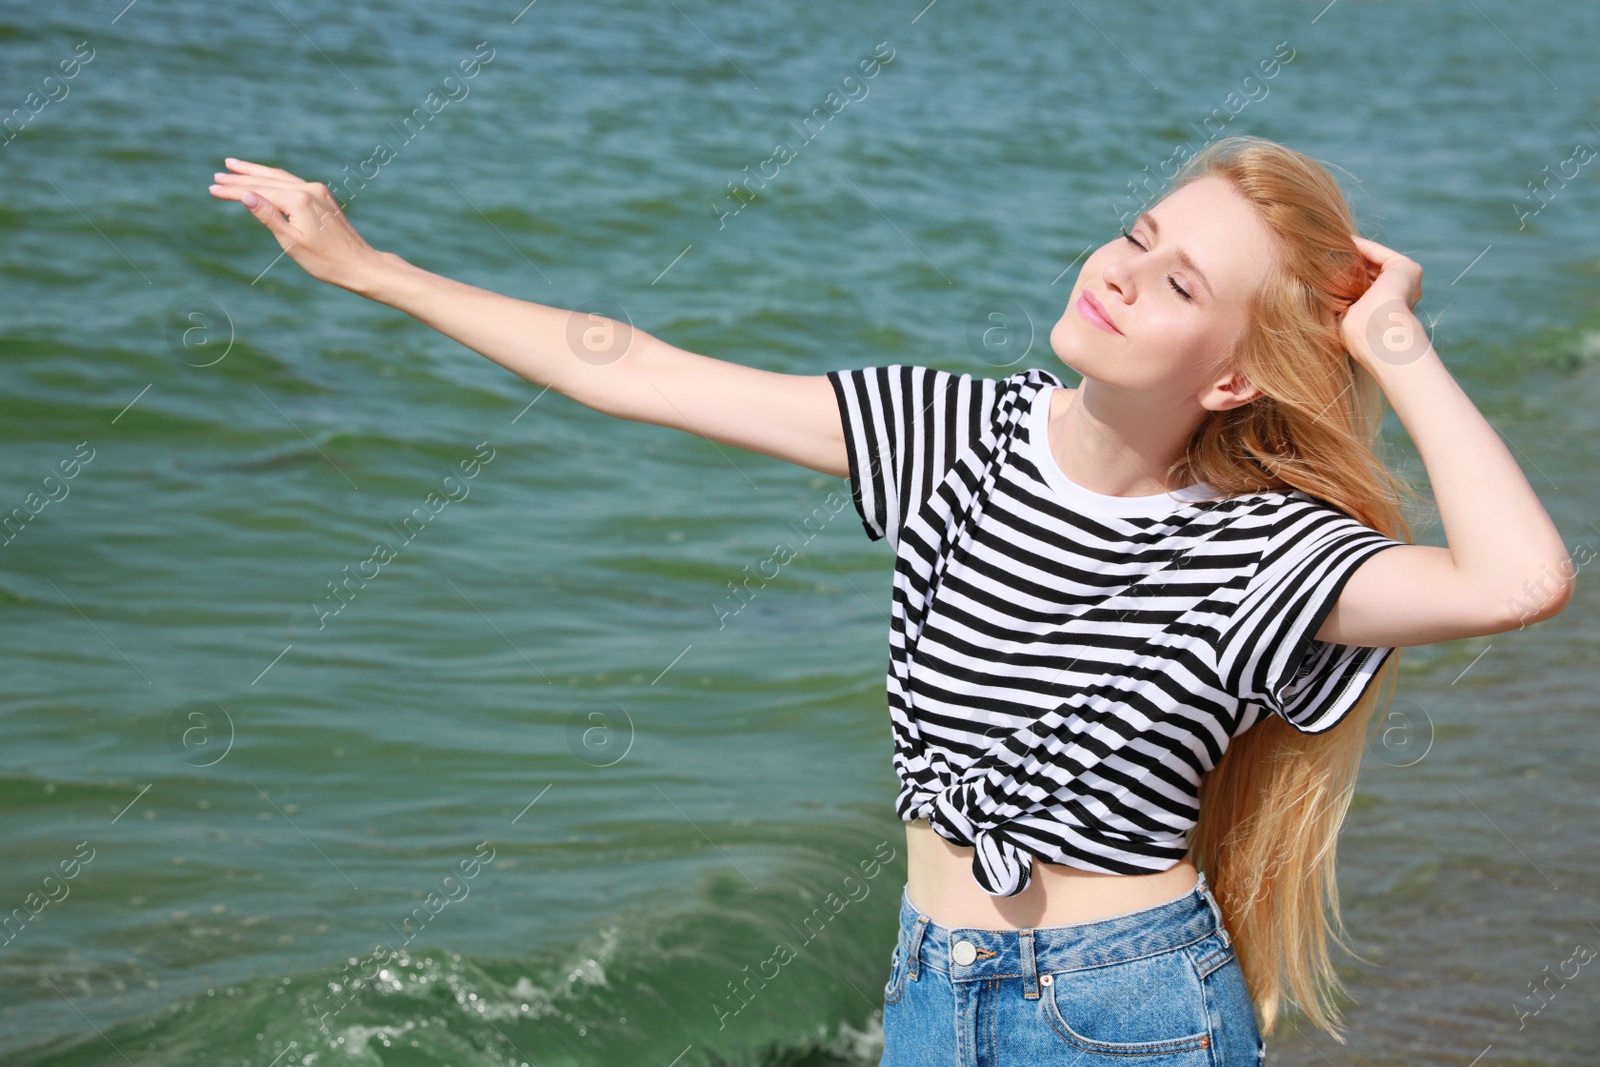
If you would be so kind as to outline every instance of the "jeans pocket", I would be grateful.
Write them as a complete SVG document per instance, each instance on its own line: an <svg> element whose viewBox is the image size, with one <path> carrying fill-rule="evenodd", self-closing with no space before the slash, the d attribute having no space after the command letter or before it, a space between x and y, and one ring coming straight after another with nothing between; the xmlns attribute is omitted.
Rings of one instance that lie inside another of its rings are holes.
<svg viewBox="0 0 1600 1067"><path fill-rule="evenodd" d="M892 955L890 975L884 990L884 1000L885 1006L893 1005L901 999L904 991L905 976L908 970L905 940L903 935L896 944Z"/></svg>
<svg viewBox="0 0 1600 1067"><path fill-rule="evenodd" d="M1069 1045L1084 1053L1120 1057L1117 1062L1132 1063L1127 1057L1157 1057L1210 1048L1211 1042L1204 1006L1204 995L1189 957L1177 950L1144 958L1077 971L1054 974L1042 991L1045 1014L1053 1029Z"/></svg>

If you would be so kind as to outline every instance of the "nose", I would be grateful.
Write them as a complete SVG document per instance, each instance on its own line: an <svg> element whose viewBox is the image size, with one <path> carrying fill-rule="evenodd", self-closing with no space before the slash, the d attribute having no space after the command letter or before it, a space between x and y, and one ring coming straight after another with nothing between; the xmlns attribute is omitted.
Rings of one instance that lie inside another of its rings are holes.
<svg viewBox="0 0 1600 1067"><path fill-rule="evenodd" d="M1134 273L1128 256L1112 262L1102 269L1102 278L1109 290L1125 301L1131 299L1134 292Z"/></svg>

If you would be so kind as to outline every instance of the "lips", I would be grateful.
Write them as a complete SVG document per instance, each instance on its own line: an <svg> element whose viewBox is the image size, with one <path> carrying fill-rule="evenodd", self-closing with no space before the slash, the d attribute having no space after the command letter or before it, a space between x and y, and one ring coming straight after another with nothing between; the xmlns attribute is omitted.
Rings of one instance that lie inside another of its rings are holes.
<svg viewBox="0 0 1600 1067"><path fill-rule="evenodd" d="M1119 335L1123 332L1115 326L1105 309L1087 288L1081 295L1076 306L1085 319L1102 329Z"/></svg>

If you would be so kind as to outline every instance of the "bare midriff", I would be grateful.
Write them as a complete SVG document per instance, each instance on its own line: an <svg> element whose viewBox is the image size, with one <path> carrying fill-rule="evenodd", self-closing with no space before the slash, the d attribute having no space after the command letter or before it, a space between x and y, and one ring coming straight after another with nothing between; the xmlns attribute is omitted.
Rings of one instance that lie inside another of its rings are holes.
<svg viewBox="0 0 1600 1067"><path fill-rule="evenodd" d="M978 929L1029 929L1094 921L1172 901L1194 889L1199 873L1187 856L1165 872L1134 875L1108 874L1035 861L1030 886L1012 897L988 895L972 876L974 848L956 845L937 834L924 818L907 823L908 895L917 910L942 927Z"/></svg>

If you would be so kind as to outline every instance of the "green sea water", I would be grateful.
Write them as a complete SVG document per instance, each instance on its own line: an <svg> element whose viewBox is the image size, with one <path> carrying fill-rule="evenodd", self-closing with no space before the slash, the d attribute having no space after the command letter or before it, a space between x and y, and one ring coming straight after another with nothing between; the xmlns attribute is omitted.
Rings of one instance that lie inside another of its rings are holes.
<svg viewBox="0 0 1600 1067"><path fill-rule="evenodd" d="M265 162L335 186L368 241L438 273L543 304L600 309L694 352L795 374L900 361L1000 377L1031 366L1065 372L1045 341L1087 248L1109 239L1183 149L1235 131L1273 137L1340 166L1366 232L1421 261L1437 348L1507 442L1579 560L1600 549L1600 190L1600 102L1595 5L1550 3L869 4L374 3L101 1L0 8L0 476L3 699L0 724L0 1063L21 1065L874 1064L904 861L884 697L891 551L867 540L841 480L655 426L616 421L520 379L401 314L310 280L243 209L205 192L225 155ZM1342 1047L1291 1017L1269 1040L1270 1063L1593 1064L1600 920L1596 601L1583 578L1566 613L1523 631L1404 650L1394 725L1370 754L1339 852L1343 911L1361 960L1341 956L1351 1043ZM1391 463L1426 494L1418 454L1391 417ZM1418 515L1417 540L1443 544L1436 516Z"/></svg>

